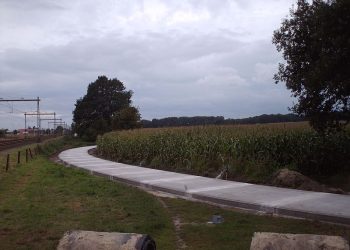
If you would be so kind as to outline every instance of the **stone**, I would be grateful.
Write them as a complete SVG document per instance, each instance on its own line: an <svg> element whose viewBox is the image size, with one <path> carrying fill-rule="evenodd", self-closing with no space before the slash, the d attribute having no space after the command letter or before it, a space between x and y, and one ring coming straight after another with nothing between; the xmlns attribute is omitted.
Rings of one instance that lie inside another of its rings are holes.
<svg viewBox="0 0 350 250"><path fill-rule="evenodd" d="M306 250L304 249L313 250L349 250L349 243L343 237L337 236L318 235L306 234L283 234L275 233L259 232L255 232L251 243L250 250L286 250L284 249L293 250Z"/></svg>
<svg viewBox="0 0 350 250"><path fill-rule="evenodd" d="M82 231L69 231L64 234L59 243L57 250L127 250L156 249L155 243L148 235L126 233L108 232Z"/></svg>
<svg viewBox="0 0 350 250"><path fill-rule="evenodd" d="M290 188L300 189L303 190L321 192L327 192L339 194L343 194L346 193L342 190L338 188L330 188L317 182L306 176L296 171L290 170L285 168L278 171L277 172L274 176L271 182L272 185L281 187Z"/></svg>

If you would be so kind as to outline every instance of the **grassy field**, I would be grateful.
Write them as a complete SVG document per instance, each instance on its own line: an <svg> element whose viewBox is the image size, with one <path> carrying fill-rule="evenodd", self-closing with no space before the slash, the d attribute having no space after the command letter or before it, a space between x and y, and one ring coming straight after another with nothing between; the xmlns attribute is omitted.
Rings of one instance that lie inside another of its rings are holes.
<svg viewBox="0 0 350 250"><path fill-rule="evenodd" d="M55 249L64 232L70 230L86 230L147 233L153 236L159 245L160 249L171 249L175 242L173 225L166 212L158 201L150 195L139 190L107 181L101 178L93 177L77 170L65 168L52 163L42 156L38 156L36 159L25 165L12 170L0 184L0 249Z"/></svg>
<svg viewBox="0 0 350 250"><path fill-rule="evenodd" d="M9 155L9 160L8 171L12 171L11 170L25 164L30 161L40 152L38 151L44 151L40 153L48 155L52 154L58 150L67 147L76 147L86 145L86 143L80 140L74 139L67 137L64 140L63 137L56 137L58 138L53 138L39 144L37 143L30 144L23 146L6 150L4 151L0 151L0 180L5 174L6 176L7 155ZM18 163L18 154L20 154L20 163Z"/></svg>
<svg viewBox="0 0 350 250"><path fill-rule="evenodd" d="M18 152L20 152L20 162L23 166L26 162L26 150L28 150L27 160L30 162L31 158L29 151L30 148L33 157L37 153L36 148L37 150L37 144L29 144L31 145L26 145L22 147L17 148L9 149L5 151L0 151L0 180L6 173L7 155L9 155L9 163L8 170L10 171L14 168L15 168L19 166L18 161Z"/></svg>
<svg viewBox="0 0 350 250"><path fill-rule="evenodd" d="M263 183L270 178L277 169L286 168L298 171L306 175L319 178L349 172L350 166L350 131L330 136L321 136L311 130L307 123L285 123L285 124L210 126L150 129L144 129L127 131L111 132L97 139L98 151L102 156L113 160L156 168L161 168L175 171L215 177L223 168L228 168L231 179L242 178L246 181Z"/></svg>
<svg viewBox="0 0 350 250"><path fill-rule="evenodd" d="M53 163L44 155L40 155L28 163L13 168L2 177L0 184L0 249L55 249L64 232L68 230L84 230L146 233L151 235L156 241L158 248L164 250L178 249L185 246L189 249L249 249L252 234L258 231L325 234L350 237L350 228L314 222L255 215L174 198L156 197L141 190L91 175L76 169L69 168ZM42 147L42 151L51 154L63 147L71 145L83 145L81 141L67 141L61 140ZM224 216L225 222L219 225L206 224L215 213Z"/></svg>

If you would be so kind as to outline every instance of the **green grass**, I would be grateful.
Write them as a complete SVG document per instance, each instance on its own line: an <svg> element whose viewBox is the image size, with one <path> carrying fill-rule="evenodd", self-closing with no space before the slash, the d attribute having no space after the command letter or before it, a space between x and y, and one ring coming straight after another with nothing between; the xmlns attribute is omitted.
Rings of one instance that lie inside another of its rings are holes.
<svg viewBox="0 0 350 250"><path fill-rule="evenodd" d="M71 148L93 145L96 143L92 142L88 142L83 140L79 138L75 138L70 136L66 136L44 142L38 145L40 153L41 153L47 156L51 156L60 152L61 151Z"/></svg>
<svg viewBox="0 0 350 250"><path fill-rule="evenodd" d="M109 181L101 177L92 176L80 170L65 167L49 161L47 156L41 155L29 162L12 169L4 175L0 182L0 249L55 249L64 232L70 230L83 230L146 233L152 236L155 240L159 249L166 250L178 249L179 237L189 249L248 249L254 232L265 231L283 233L304 233L338 235L350 238L350 228L301 220L278 218L267 216L254 215L235 210L230 210L205 204L178 199L155 197L141 190L118 183ZM60 147L67 147L71 145L81 145L85 142L64 140L53 142L49 145L43 146L42 151L54 153L58 151ZM213 214L221 214L226 221L219 225L207 225ZM175 229L173 222L174 217L178 219L180 226Z"/></svg>
<svg viewBox="0 0 350 250"><path fill-rule="evenodd" d="M220 208L214 206L177 199L163 198L172 216L178 217L182 224L180 232L180 236L187 245L187 249L202 250L209 249L231 250L236 249L238 250L249 249L251 240L254 233L255 232L299 233L308 234L335 235L343 236L348 239L350 238L350 228L316 222L293 219L280 218L269 216L254 215ZM224 218L224 223L216 225L209 225L208 222L214 214L221 214Z"/></svg>
<svg viewBox="0 0 350 250"><path fill-rule="evenodd" d="M87 230L146 233L155 238L160 249L174 249L173 226L167 214L156 199L150 195L137 189L108 181L102 178L91 176L81 171L57 165L48 161L44 156L38 156L35 160L12 171L0 184L0 241L1 249L54 249L65 231L72 230Z"/></svg>
<svg viewBox="0 0 350 250"><path fill-rule="evenodd" d="M18 161L18 152L20 152L20 164L22 165L26 164L26 149L31 149L32 154L33 158L35 156L37 144L30 144L21 147L9 149L4 151L0 151L0 181L5 175L6 177L6 172L5 167L6 169L7 156L9 153L9 164L8 171L12 171L15 168L19 166ZM30 155L28 150L28 161L32 160L31 159Z"/></svg>

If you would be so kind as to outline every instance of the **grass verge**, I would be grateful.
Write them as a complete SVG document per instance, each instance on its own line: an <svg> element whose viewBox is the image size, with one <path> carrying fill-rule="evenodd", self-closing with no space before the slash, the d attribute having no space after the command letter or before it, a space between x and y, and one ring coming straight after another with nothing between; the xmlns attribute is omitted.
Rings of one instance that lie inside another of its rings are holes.
<svg viewBox="0 0 350 250"><path fill-rule="evenodd" d="M72 168L67 168L49 161L47 156L42 155L25 165L13 169L0 181L0 249L55 249L64 232L70 230L88 230L145 233L150 234L156 241L159 250L178 249L182 247L189 249L249 249L251 238L254 232L265 231L283 233L304 233L338 235L350 238L350 228L310 221L279 218L249 214L240 211L224 209L206 204L171 198L155 197L138 189L103 179ZM54 153L62 146L66 147L70 144L83 144L78 141L66 141L44 146L42 151ZM214 225L207 224L213 214L221 214L225 220L224 224Z"/></svg>
<svg viewBox="0 0 350 250"><path fill-rule="evenodd" d="M173 226L166 212L155 198L150 195L135 188L128 187L117 183L113 183L98 177L91 176L81 171L65 167L52 163L42 156L38 156L36 159L24 166L14 169L0 184L0 243L1 249L55 249L64 232L70 230L84 230L147 233L154 237L160 249L174 249Z"/></svg>
<svg viewBox="0 0 350 250"><path fill-rule="evenodd" d="M199 249L204 250L216 249L225 250L236 250L250 249L251 240L254 232L269 232L284 233L307 234L335 235L342 236L349 240L350 236L350 228L313 221L302 220L250 214L239 211L224 209L206 204L200 203L196 203L179 199L161 198L166 204L171 215L177 222L177 229L179 236L186 245L188 249L195 250ZM224 219L224 223L215 225L207 223L215 213L222 215Z"/></svg>

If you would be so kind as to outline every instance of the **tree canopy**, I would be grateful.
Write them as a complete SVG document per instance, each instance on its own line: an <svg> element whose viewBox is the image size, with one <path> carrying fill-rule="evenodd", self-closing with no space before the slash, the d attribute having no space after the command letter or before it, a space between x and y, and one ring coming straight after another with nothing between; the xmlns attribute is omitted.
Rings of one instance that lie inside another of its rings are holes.
<svg viewBox="0 0 350 250"><path fill-rule="evenodd" d="M140 114L137 108L133 107L126 107L112 114L112 128L116 130L121 129L140 128L141 126L140 118L141 118Z"/></svg>
<svg viewBox="0 0 350 250"><path fill-rule="evenodd" d="M75 109L73 112L74 129L78 134L78 135L90 140L94 140L98 134L102 134L112 129L112 120L113 114L131 106L131 98L133 94L131 90L127 90L122 82L115 78L113 79L109 79L105 76L99 76L97 80L89 84L86 95L82 98L78 99L75 105Z"/></svg>
<svg viewBox="0 0 350 250"><path fill-rule="evenodd" d="M280 28L274 32L273 38L273 42L276 46L278 51L282 51L285 62L279 65L278 73L274 77L276 83L281 82L285 82L288 89L292 91L293 95L299 101L291 108L294 112L307 118L315 129L321 132L325 132L335 130L340 130L343 126L349 122L350 116L349 112L350 108L350 0L315 0L311 3L306 0L298 0L296 8L290 10L290 17L284 20Z"/></svg>

